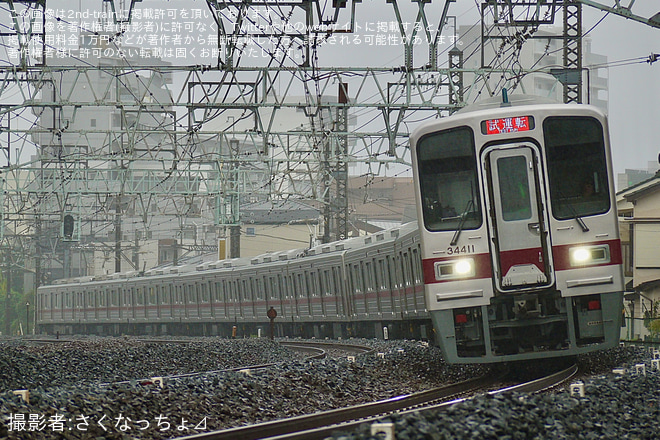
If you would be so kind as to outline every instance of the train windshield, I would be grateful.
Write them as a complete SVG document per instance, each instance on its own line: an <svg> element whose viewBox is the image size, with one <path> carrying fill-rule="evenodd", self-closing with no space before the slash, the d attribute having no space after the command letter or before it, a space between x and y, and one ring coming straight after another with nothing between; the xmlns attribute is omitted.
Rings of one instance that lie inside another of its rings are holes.
<svg viewBox="0 0 660 440"><path fill-rule="evenodd" d="M606 213L610 208L610 198L603 132L603 128L599 121L590 117L549 117L544 121L543 126L548 166L552 211L555 218L562 220L584 217Z"/></svg>
<svg viewBox="0 0 660 440"><path fill-rule="evenodd" d="M419 140L417 147L418 167L425 228L431 231L446 231L462 229L476 229L482 225L482 216L480 208L474 138L472 130L466 126L428 135Z"/></svg>

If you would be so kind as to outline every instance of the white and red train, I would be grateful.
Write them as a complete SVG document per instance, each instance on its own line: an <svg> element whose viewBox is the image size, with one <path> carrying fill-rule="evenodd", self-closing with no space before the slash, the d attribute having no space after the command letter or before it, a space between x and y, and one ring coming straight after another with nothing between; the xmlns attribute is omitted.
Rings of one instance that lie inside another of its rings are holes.
<svg viewBox="0 0 660 440"><path fill-rule="evenodd" d="M357 237L308 249L301 249L262 255L254 258L243 258L137 273L115 274L104 277L64 280L52 285L39 287L37 297L37 322L39 331L54 334L177 334L230 336L236 331L239 337L258 334L259 329L267 330L269 326L267 311L273 306L278 313L275 323L277 336L330 337L346 337L355 336L432 338L431 322L425 306L418 228L416 222L365 237Z"/></svg>
<svg viewBox="0 0 660 440"><path fill-rule="evenodd" d="M494 101L476 104L452 116L427 123L412 134L411 143L419 221L366 237L358 237L309 249L275 253L249 259L238 259L138 273L115 274L108 277L67 280L37 289L37 323L39 331L52 333L233 335L255 334L268 326L267 311L273 306L279 315L275 318L277 336L330 337L410 337L435 339L450 363L485 363L573 355L614 346L619 342L623 288L622 259L617 222L607 124L603 114L591 106L541 103L524 95L504 104Z"/></svg>
<svg viewBox="0 0 660 440"><path fill-rule="evenodd" d="M446 359L455 362L493 362L573 355L614 346L619 342L624 285L607 122L605 116L593 106L543 103L537 97L519 96L506 103L494 99L473 105L450 117L428 123L414 132L411 141L427 306Z"/></svg>

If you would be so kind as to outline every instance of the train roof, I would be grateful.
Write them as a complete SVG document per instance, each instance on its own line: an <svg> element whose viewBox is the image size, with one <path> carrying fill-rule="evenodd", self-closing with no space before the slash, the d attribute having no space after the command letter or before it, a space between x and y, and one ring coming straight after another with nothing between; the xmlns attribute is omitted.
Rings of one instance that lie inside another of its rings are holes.
<svg viewBox="0 0 660 440"><path fill-rule="evenodd" d="M460 114L477 111L520 106L527 105L539 105L556 104L561 105L562 103L556 100L550 98L533 95L523 94L509 95L505 104L501 96L497 96L481 100L467 106L455 113Z"/></svg>
<svg viewBox="0 0 660 440"><path fill-rule="evenodd" d="M291 261L335 253L339 254L346 251L392 241L417 231L417 222L415 221L365 236L353 237L343 240L320 245L307 249L294 249L263 254L253 258L237 258L205 262L197 265L191 265L171 266L154 268L142 273L137 271L124 272L98 276L87 276L69 279L57 280L50 285L59 287L67 285L94 282L105 282L138 278L146 278L179 274L186 274L210 270L232 270L238 268L285 261Z"/></svg>

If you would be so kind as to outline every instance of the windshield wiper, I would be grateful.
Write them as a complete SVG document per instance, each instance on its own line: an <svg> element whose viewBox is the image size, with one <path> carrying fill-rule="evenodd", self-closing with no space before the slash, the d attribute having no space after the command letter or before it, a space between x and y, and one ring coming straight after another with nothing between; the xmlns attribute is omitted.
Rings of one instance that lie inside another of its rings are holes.
<svg viewBox="0 0 660 440"><path fill-rule="evenodd" d="M563 194L561 190L558 190L559 197L568 208L571 214L573 219L575 219L581 228L583 232L588 232L589 228L581 217L579 216L572 203L568 202L566 198Z"/></svg>
<svg viewBox="0 0 660 440"><path fill-rule="evenodd" d="M460 216L459 224L458 225L450 244L452 246L456 245L461 232L463 228L469 212L474 209L474 202L472 198L468 202L464 211Z"/></svg>
<svg viewBox="0 0 660 440"><path fill-rule="evenodd" d="M570 209L572 210L574 214L574 218L580 226L583 232L588 232L589 230L589 228L581 217L575 213L574 209Z"/></svg>

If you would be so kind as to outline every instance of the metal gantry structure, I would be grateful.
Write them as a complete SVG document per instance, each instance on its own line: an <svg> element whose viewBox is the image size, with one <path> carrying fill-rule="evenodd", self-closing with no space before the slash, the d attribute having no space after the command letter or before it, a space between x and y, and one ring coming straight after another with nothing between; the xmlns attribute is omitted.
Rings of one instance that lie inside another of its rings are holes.
<svg viewBox="0 0 660 440"><path fill-rule="evenodd" d="M487 86L491 75L507 76L515 86L528 72L519 66L491 65L484 58L479 69L464 69L464 53L456 40L447 46L443 36L448 27L453 1L383 1L379 11L397 43L395 62L380 67L339 65L345 61L323 59L325 49L336 39L356 37L368 17L361 0L208 0L201 2L207 38L216 44L202 63L178 65L151 58L145 63L144 52L130 45L127 37L142 5L142 0L100 0L98 24L85 27L49 9L48 0L0 0L0 33L6 52L15 56L0 63L0 150L3 154L0 199L0 233L5 271L15 267L34 272L37 285L49 276L43 274L58 264L64 277L72 275L72 255L101 249L115 261L111 272L140 267L139 248L156 218L183 227L189 217L209 221L219 235L240 237L240 204L251 197L270 200L307 199L321 206L324 241L347 237L350 222L347 196L349 163L359 163L367 181L387 169L408 165L407 136L420 120L448 115L464 106L472 90L485 83L490 95L500 92ZM553 73L564 87L566 102L582 100L581 8L583 4L660 28L659 15L646 19L633 14L633 0L626 7L618 0L613 5L587 0L488 0L481 3L482 39L500 39L502 47L517 47L542 24L556 23L563 16L564 66ZM80 48L61 54L51 34L63 26L76 35ZM355 44L346 48L346 61L360 60L360 52L374 47ZM64 231L64 216L74 219L72 230ZM290 125L291 115L303 116L304 124ZM89 57L89 53L102 55L111 50L111 57ZM130 226L130 243L121 236ZM260 58L249 56L256 49Z"/></svg>

